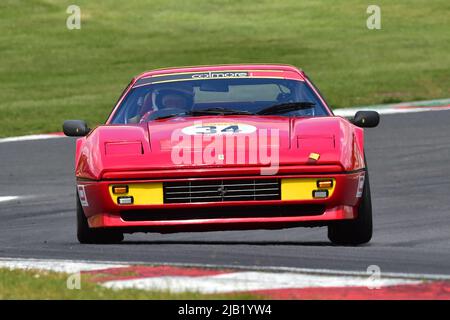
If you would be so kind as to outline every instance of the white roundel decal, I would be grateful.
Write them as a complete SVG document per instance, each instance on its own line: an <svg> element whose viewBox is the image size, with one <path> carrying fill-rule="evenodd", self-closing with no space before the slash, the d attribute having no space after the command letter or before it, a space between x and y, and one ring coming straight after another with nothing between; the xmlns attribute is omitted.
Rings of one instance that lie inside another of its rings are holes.
<svg viewBox="0 0 450 320"><path fill-rule="evenodd" d="M182 132L187 135L212 135L235 134L247 134L252 133L256 131L256 127L251 125L239 123L204 123L200 124L195 124L191 126L183 128Z"/></svg>

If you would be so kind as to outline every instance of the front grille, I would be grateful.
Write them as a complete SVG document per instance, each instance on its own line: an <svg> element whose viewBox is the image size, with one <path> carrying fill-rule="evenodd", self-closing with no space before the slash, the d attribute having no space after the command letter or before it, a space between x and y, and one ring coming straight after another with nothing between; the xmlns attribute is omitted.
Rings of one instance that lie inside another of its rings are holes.
<svg viewBox="0 0 450 320"><path fill-rule="evenodd" d="M280 179L244 179L240 180L214 180L194 181L172 182L165 182L163 185L164 203L187 203L210 202L241 201L264 200L281 200L281 194Z"/></svg>

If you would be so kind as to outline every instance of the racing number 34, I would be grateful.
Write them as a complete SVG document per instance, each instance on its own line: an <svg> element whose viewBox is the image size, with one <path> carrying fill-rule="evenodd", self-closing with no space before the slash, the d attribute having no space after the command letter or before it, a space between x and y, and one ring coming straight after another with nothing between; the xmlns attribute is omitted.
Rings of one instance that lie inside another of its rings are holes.
<svg viewBox="0 0 450 320"><path fill-rule="evenodd" d="M197 127L196 135L197 134L217 134L218 132L223 133L235 133L240 132L239 127L238 125L231 125L224 128L222 128L212 125L207 125L205 126Z"/></svg>

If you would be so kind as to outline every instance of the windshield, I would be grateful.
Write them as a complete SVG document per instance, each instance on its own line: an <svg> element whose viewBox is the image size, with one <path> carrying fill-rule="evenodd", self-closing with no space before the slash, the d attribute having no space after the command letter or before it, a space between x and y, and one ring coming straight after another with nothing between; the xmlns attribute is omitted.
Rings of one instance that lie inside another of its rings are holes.
<svg viewBox="0 0 450 320"><path fill-rule="evenodd" d="M226 114L256 114L269 108L272 114L284 116L327 116L327 112L321 101L306 83L302 81L274 78L244 78L234 79L210 79L177 81L149 84L131 89L115 113L112 120L112 124L142 123L156 119L175 115L180 116L200 116L226 109ZM277 106L296 105L301 102L301 107L293 108L277 108ZM197 112L202 110L208 110L209 113Z"/></svg>

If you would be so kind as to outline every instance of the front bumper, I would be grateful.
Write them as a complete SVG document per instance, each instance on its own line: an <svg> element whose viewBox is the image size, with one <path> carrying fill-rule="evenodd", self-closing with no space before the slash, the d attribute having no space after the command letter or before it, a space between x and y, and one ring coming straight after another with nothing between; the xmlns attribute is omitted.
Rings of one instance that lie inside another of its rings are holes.
<svg viewBox="0 0 450 320"><path fill-rule="evenodd" d="M362 170L357 172L332 174L296 175L284 175L274 177L281 180L285 186L292 184L291 182L315 179L333 179L334 184L327 198L317 199L305 196L309 191L299 190L299 196L296 200L296 190L292 187L283 187L281 199L277 200L182 203L163 203L156 189L146 187L162 185L163 182L180 181L180 179L124 180L98 181L78 180L77 184L84 212L91 228L120 228L126 232L143 231L170 232L249 229L274 229L290 227L301 225L325 225L333 221L352 219L356 218L358 205L360 200L358 195L365 172ZM153 193L150 201L139 200L130 205L121 205L117 203L117 197L110 191L113 185L147 186L140 191ZM216 177L212 178L187 178L192 181L210 179L231 179L230 177ZM248 176L233 179L257 179L262 177Z"/></svg>

